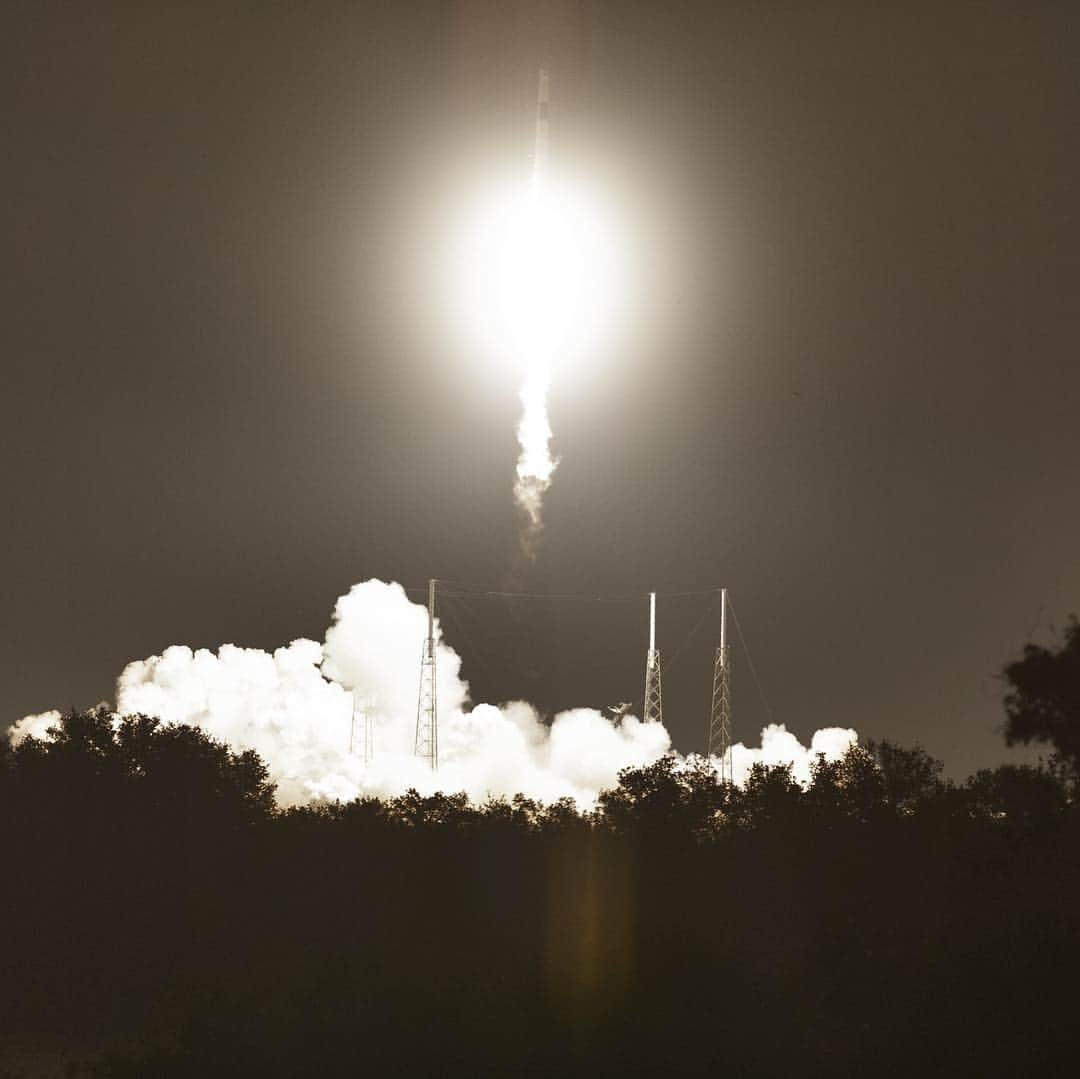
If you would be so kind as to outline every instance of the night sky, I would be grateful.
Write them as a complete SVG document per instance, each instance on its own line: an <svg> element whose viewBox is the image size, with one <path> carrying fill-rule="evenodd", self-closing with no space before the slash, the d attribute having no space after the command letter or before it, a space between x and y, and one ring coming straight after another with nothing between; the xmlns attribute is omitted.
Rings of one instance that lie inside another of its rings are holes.
<svg viewBox="0 0 1080 1079"><path fill-rule="evenodd" d="M1080 229L1077 222L1079 8L1073 4L654 3L8 4L1 19L9 93L4 130L8 252L3 321L0 703L7 717L109 699L122 666L172 644L276 646L303 635L321 639L336 596L371 575L421 589L430 575L493 590L638 596L626 601L447 599L444 627L479 701L524 696L548 710L641 697L648 593L729 588L773 717L804 737L822 725L926 745L956 776L1003 759L1000 668L1029 639L1049 640L1080 603ZM511 488L518 410L516 374L476 354L447 309L444 253L463 208L488 175L527 172L537 65L552 65L552 162L604 192L625 230L629 292L618 331L593 361L559 375L549 400L560 466L547 499L545 539L534 568L521 569ZM711 600L699 595L660 601L666 721L681 751L703 748L716 618L674 655ZM753 743L767 717L744 655L735 655L735 735Z"/></svg>

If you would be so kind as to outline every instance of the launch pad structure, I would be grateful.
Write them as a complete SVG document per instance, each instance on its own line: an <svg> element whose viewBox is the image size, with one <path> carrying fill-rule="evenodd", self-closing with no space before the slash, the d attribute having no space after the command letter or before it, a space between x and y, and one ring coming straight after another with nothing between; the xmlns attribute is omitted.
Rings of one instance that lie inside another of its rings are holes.
<svg viewBox="0 0 1080 1079"><path fill-rule="evenodd" d="M354 690L353 697L353 712L350 733L349 752L354 755L358 755L365 767L371 764L374 754L373 718L368 707L367 700Z"/></svg>
<svg viewBox="0 0 1080 1079"><path fill-rule="evenodd" d="M433 771L438 770L439 754L435 620L437 578L428 581L427 635L422 644L414 748L415 756L425 761ZM733 781L731 753L731 694L730 661L726 637L727 589L720 589L721 613L720 642L715 651L711 703L707 735L708 756L718 758L720 780ZM534 201L540 198L547 179L550 154L550 74L546 65L539 68L531 178L531 194ZM662 689L662 667L656 639L656 592L649 592L649 642L646 658L642 718L645 723L663 724ZM371 756L371 724L365 712L359 712L356 704L349 750L356 752L356 744L368 764ZM454 582L446 582L450 585L449 595L454 595ZM716 588L701 592L716 595Z"/></svg>
<svg viewBox="0 0 1080 1079"><path fill-rule="evenodd" d="M436 672L436 655L434 627L437 579L430 579L428 591L428 634L422 646L420 680L414 750L416 756L427 761L433 771L438 770L438 728Z"/></svg>
<svg viewBox="0 0 1080 1079"><path fill-rule="evenodd" d="M731 722L732 718L730 659L726 636L727 608L727 588L721 590L721 616L720 641L715 651L712 695L707 744L707 756L719 758L719 777L722 781L733 782L732 742Z"/></svg>
<svg viewBox="0 0 1080 1079"><path fill-rule="evenodd" d="M647 653L642 717L644 721L662 723L662 695L660 653L656 646L656 592L650 592L650 603L649 647Z"/></svg>
<svg viewBox="0 0 1080 1079"><path fill-rule="evenodd" d="M731 662L727 638L727 588L720 590L720 638L714 654L712 693L706 745L707 756L718 760L718 774L721 781L733 783ZM436 646L434 631L438 580L433 578L428 581L427 635L422 643L414 754L436 772L439 763ZM663 723L662 694L662 668L656 636L656 592L649 592L649 644L646 656L642 720L647 723ZM355 697L352 729L350 737L350 752L359 753L369 765L373 755L372 721L364 701Z"/></svg>

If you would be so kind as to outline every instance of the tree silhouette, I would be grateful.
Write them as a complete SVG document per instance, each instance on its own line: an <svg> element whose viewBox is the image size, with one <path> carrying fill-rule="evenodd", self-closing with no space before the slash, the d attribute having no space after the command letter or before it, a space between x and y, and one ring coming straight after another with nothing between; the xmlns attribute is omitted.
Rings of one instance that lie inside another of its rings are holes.
<svg viewBox="0 0 1080 1079"><path fill-rule="evenodd" d="M901 815L910 815L920 806L935 799L943 791L945 784L941 777L944 765L942 761L933 758L920 746L905 747L883 738L880 742L869 740L865 749L874 757L884 789L884 796L888 804Z"/></svg>
<svg viewBox="0 0 1080 1079"><path fill-rule="evenodd" d="M475 804L458 792L276 809L265 768L255 753L236 753L195 729L95 710L65 716L51 740L30 739L0 756L0 835L10 873L0 894L0 919L6 928L0 975L0 1015L11 1038L75 1038L98 1058L86 1074L101 1077L471 1076L767 1075L1072 1074L1078 1049L1073 994L1049 992L1059 974L1080 969L1080 837L1068 787L1051 768L1005 766L950 785L927 752L886 742L852 747L838 760L817 759L804 786L787 766L755 765L741 788L722 782L706 759L669 757L626 771L593 809L516 797Z"/></svg>
<svg viewBox="0 0 1080 1079"><path fill-rule="evenodd" d="M885 785L873 755L869 750L857 745L851 745L841 758L829 762L821 753L812 767L811 782L805 796L805 804L820 815L835 815L866 821L882 811L885 804Z"/></svg>
<svg viewBox="0 0 1080 1079"><path fill-rule="evenodd" d="M1024 649L1022 658L1007 665L1004 670L1004 677L1010 687L1005 700L1007 719L1005 734L1007 744L1038 742L1051 744L1076 775L1080 776L1080 624L1074 615L1067 625L1062 646L1056 650L1029 643Z"/></svg>
<svg viewBox="0 0 1080 1079"><path fill-rule="evenodd" d="M619 832L671 842L680 842L703 838L712 833L726 809L730 796L728 785L719 782L711 764L705 758L693 757L683 763L670 753L650 765L621 770L617 788L600 793L599 814L605 825Z"/></svg>
<svg viewBox="0 0 1080 1079"><path fill-rule="evenodd" d="M41 805L81 805L83 813L101 809L149 813L159 818L212 817L218 824L227 817L242 823L266 818L274 809L274 784L269 781L266 766L254 751L235 753L196 727L164 724L159 718L142 715L115 717L106 707L72 712L62 717L48 739L27 738L13 750L11 769L24 794Z"/></svg>
<svg viewBox="0 0 1080 1079"><path fill-rule="evenodd" d="M730 812L730 820L737 825L746 828L757 828L768 825L784 825L796 819L802 802L803 790L795 778L790 764L771 766L758 762L752 765L742 789L733 791Z"/></svg>
<svg viewBox="0 0 1080 1079"><path fill-rule="evenodd" d="M987 769L979 771L965 783L966 800L971 814L985 820L1002 822L1011 829L1020 832L1032 832L1059 820L1068 803L1067 791L1060 779L1047 769L1028 765L1005 764L993 770Z"/></svg>

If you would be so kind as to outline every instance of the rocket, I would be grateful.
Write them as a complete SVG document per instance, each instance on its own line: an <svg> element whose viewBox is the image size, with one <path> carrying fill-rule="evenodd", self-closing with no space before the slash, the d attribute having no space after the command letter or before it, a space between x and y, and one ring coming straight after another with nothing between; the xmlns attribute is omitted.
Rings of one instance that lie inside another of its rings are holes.
<svg viewBox="0 0 1080 1079"><path fill-rule="evenodd" d="M549 152L549 75L547 67L540 67L539 72L535 140L533 159L533 185L536 190L542 185L547 175Z"/></svg>

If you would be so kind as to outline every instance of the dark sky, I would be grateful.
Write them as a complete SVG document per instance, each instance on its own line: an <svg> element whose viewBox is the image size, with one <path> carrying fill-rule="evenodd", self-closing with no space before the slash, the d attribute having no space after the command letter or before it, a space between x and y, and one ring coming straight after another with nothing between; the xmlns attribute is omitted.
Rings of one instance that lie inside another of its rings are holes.
<svg viewBox="0 0 1080 1079"><path fill-rule="evenodd" d="M638 603L447 600L446 630L480 699L524 695L550 709L641 696L647 593L729 586L774 716L801 735L832 723L927 746L957 775L1002 759L999 669L1031 635L1046 640L1080 604L1080 440L1077 9L1073 3L731 3L617 3L7 4L2 18L9 92L4 134L10 267L3 284L3 634L0 640L0 703L8 717L109 698L122 665L172 644L272 646L324 632L335 596L369 575L420 586L432 575L499 589L511 579L517 532L510 494L517 406L514 374L478 358L448 320L439 267L459 212L487 173L527 168L536 64L552 63L553 160L607 193L626 229L633 296L609 350L553 385L550 411L562 462L547 501L545 541L535 568L516 585L537 592L641 593ZM702 746L716 622L709 618L665 675L666 719L681 750ZM671 657L708 602L692 597L660 603L661 649ZM736 657L736 735L754 741L765 714L743 657Z"/></svg>

